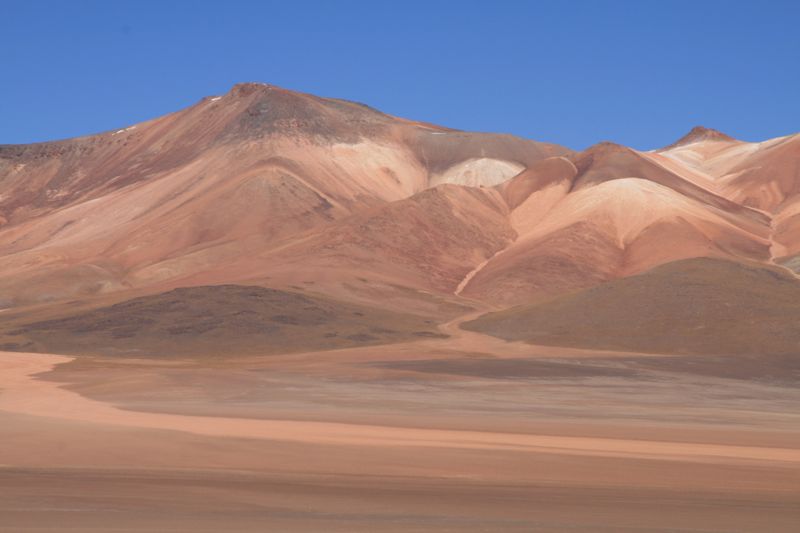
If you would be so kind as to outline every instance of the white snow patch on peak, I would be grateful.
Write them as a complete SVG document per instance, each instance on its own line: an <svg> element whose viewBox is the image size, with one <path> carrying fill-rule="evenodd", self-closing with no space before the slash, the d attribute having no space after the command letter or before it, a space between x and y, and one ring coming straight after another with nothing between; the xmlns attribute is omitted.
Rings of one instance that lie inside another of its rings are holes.
<svg viewBox="0 0 800 533"><path fill-rule="evenodd" d="M112 135L116 135L120 133L123 133L127 131L130 131L136 128L136 125L115 131Z"/></svg>

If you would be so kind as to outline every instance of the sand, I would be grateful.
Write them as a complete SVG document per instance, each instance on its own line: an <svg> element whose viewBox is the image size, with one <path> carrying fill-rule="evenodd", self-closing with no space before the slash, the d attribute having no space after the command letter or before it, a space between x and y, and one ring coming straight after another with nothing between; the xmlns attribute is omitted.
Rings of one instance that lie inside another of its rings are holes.
<svg viewBox="0 0 800 533"><path fill-rule="evenodd" d="M629 354L556 349L506 342L457 327L477 311L443 326L453 337L392 345L279 356L200 360L116 359L5 352L0 355L0 521L8 531L216 531L575 531L792 531L800 516L800 395L795 388L749 380L702 376L670 368L649 370ZM491 369L498 361L517 366L506 376ZM469 374L458 373L465 361L472 361Z"/></svg>
<svg viewBox="0 0 800 533"><path fill-rule="evenodd" d="M334 445L371 446L434 447L488 450L511 450L544 453L572 454L646 458L650 457L703 460L709 461L713 459L779 461L800 464L800 450L795 449L665 442L647 440L607 439L465 431L458 431L284 420L254 420L214 417L199 417L131 412L88 399L62 388L51 382L34 380L33 376L50 370L56 365L71 360L63 356L5 352L0 363L0 386L4 391L0 403L0 409L13 413L116 426L174 430L209 436L249 438Z"/></svg>

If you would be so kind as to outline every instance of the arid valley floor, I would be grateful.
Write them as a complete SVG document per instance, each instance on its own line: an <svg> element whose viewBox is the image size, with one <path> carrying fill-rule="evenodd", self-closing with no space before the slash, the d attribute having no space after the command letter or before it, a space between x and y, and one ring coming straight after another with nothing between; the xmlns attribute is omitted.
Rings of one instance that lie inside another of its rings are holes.
<svg viewBox="0 0 800 533"><path fill-rule="evenodd" d="M0 518L6 531L794 531L800 519L800 398L796 377L729 376L723 362L708 360L687 366L668 358L530 346L465 332L450 339L282 356L238 358L217 362L92 358L5 352L0 360L0 419L4 431L0 447Z"/></svg>

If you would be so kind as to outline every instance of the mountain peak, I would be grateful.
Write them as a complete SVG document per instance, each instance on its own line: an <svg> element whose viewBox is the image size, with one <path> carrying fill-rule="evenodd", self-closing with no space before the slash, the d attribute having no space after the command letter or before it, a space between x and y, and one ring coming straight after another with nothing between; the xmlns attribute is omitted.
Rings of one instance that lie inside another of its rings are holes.
<svg viewBox="0 0 800 533"><path fill-rule="evenodd" d="M268 92L272 90L281 89L278 87L270 84L258 82L245 82L243 83L237 83L230 89L229 94L235 96L246 96L260 92Z"/></svg>
<svg viewBox="0 0 800 533"><path fill-rule="evenodd" d="M688 133L666 148L671 148L696 142L703 141L737 141L732 137L715 129L713 129L698 125L692 128Z"/></svg>

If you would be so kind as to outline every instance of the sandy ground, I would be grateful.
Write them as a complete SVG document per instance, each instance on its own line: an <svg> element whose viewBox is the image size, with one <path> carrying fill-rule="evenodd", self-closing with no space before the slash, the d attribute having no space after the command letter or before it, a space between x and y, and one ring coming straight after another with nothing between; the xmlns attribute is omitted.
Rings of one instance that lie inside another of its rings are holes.
<svg viewBox="0 0 800 533"><path fill-rule="evenodd" d="M457 321L443 327L454 339L315 353L209 361L91 358L2 352L0 356L0 524L1 531L705 531L796 531L800 514L800 391L788 385L642 368L630 354L591 353L511 344L475 333L459 333ZM498 361L510 368L498 372Z"/></svg>

